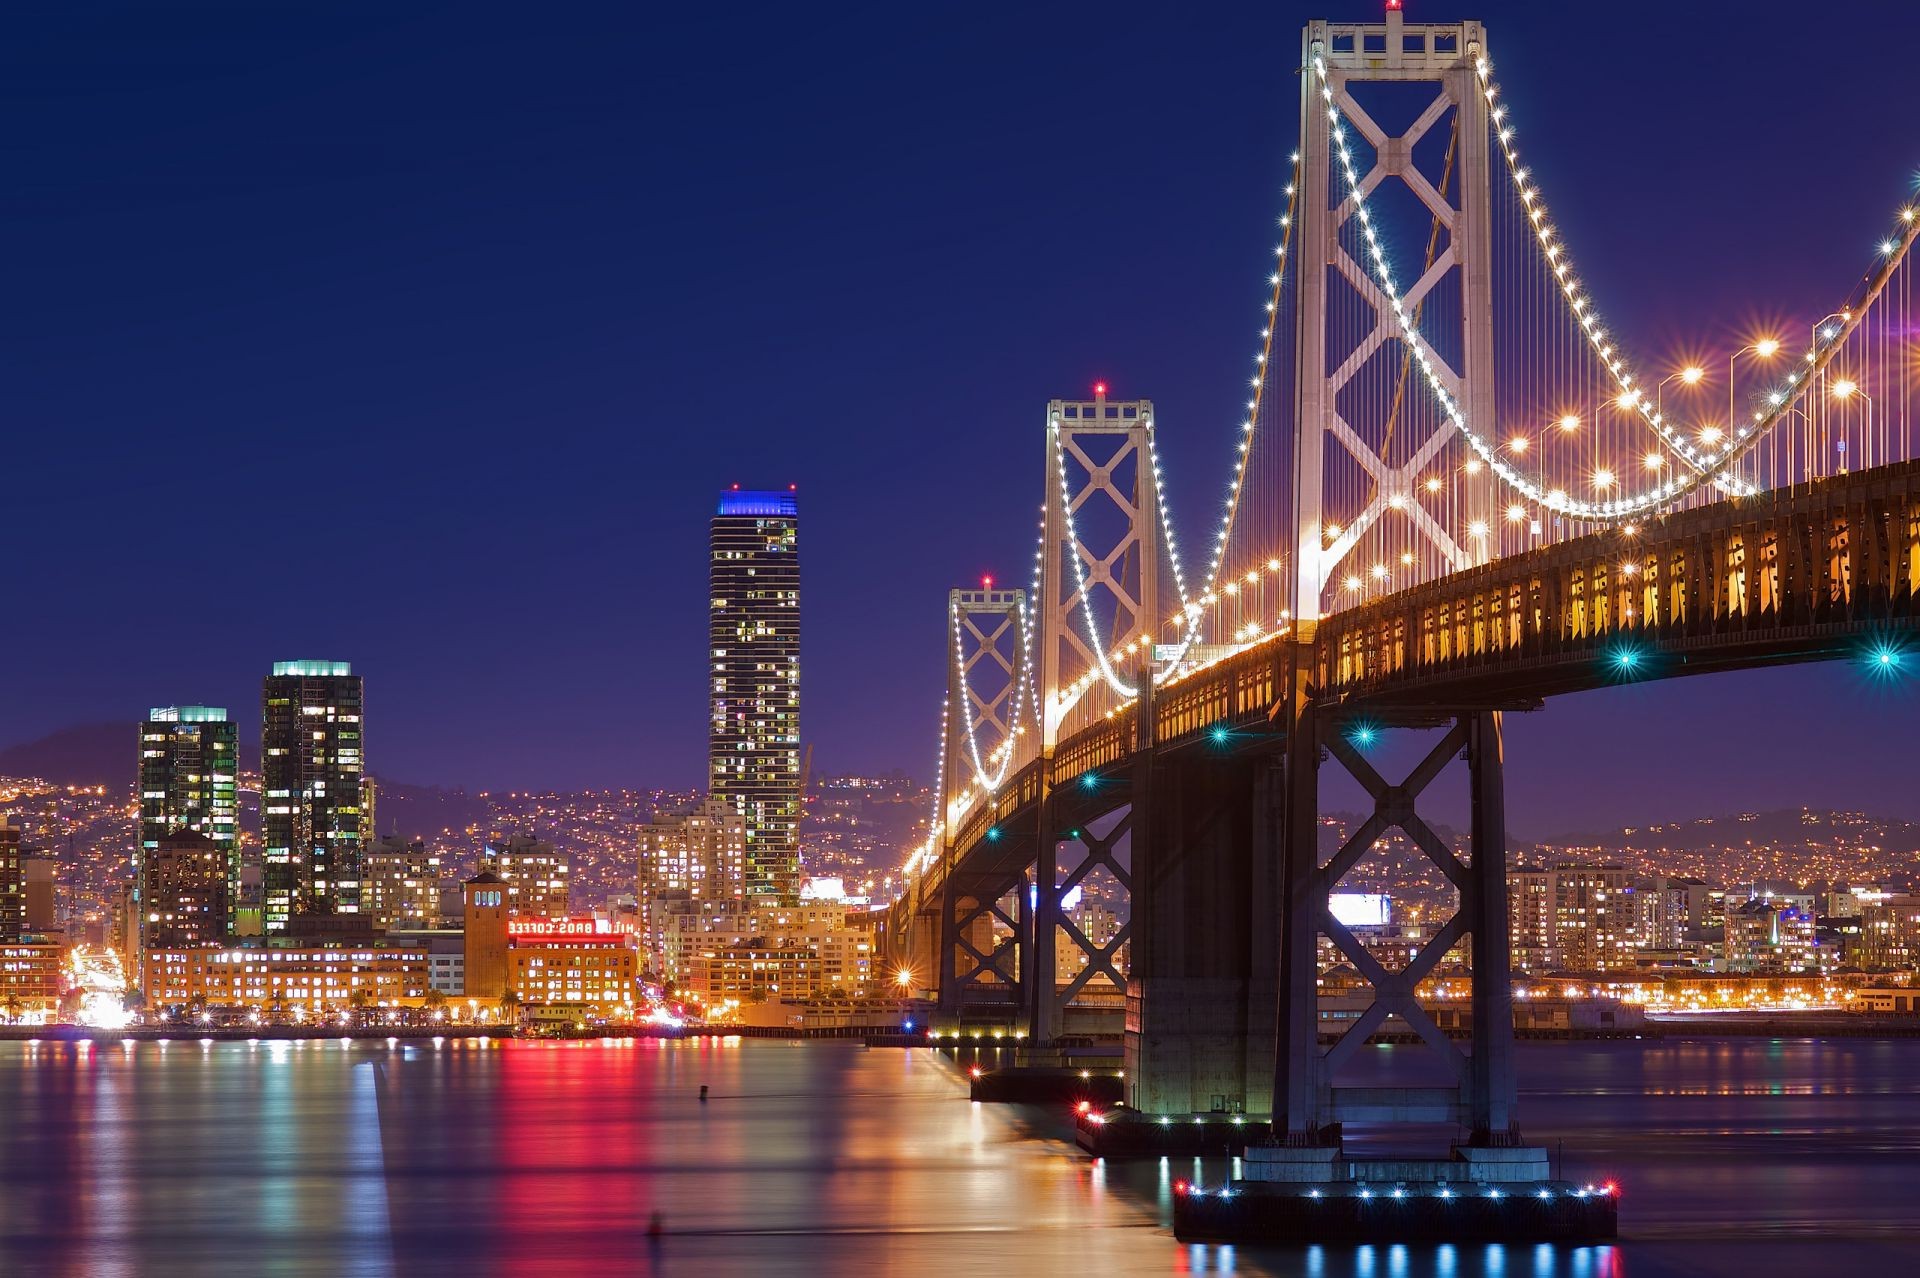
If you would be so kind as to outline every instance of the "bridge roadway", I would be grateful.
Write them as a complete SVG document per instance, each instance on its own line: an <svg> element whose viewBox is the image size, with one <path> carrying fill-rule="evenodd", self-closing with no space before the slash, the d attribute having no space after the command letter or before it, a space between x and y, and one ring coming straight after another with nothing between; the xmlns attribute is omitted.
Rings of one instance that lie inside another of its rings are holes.
<svg viewBox="0 0 1920 1278"><path fill-rule="evenodd" d="M1151 692L1144 732L1139 701L1059 742L1050 757L1029 760L956 829L945 854L888 912L886 948L898 962L929 962L948 1010L980 995L1017 1004L1040 1042L1058 1034L1063 1007L1101 967L1100 953L1064 921L1069 937L1096 956L1078 978L1043 1000L1020 988L1018 972L1054 970L1050 929L1034 929L1023 891L1017 920L994 904L1050 869L1057 842L1080 835L1096 855L1057 883L1062 895L1096 863L1105 864L1134 896L1129 927L1103 951L1111 969L1120 943L1132 940L1133 982L1111 973L1129 993L1129 1038L1141 1027L1142 972L1196 970L1233 977L1255 1002L1275 990L1278 843L1285 792L1271 777L1283 767L1291 686L1318 723L1434 726L1474 712L1536 708L1548 697L1630 682L1897 651L1915 624L1914 599L1920 588L1920 462L1904 462L1708 506L1506 557L1328 615L1308 634L1275 636ZM1222 772L1238 772L1223 785L1250 809L1219 826L1218 813L1192 812L1152 838L1134 813L1100 838L1086 829L1152 790L1171 808ZM1242 1101L1259 1110L1271 1098L1260 1062L1271 1062L1272 1012L1253 1005L1224 1034L1246 1038ZM1226 954L1189 962L1202 936L1163 934L1227 932ZM1196 885L1222 857L1237 863L1228 882ZM1016 938L990 947L990 916L1011 924ZM1112 859L1112 844L1132 833L1131 870ZM1168 893L1192 897L1169 911L1142 905ZM1140 1080L1132 1103L1151 1110L1152 1080ZM1340 754L1336 736L1315 735Z"/></svg>

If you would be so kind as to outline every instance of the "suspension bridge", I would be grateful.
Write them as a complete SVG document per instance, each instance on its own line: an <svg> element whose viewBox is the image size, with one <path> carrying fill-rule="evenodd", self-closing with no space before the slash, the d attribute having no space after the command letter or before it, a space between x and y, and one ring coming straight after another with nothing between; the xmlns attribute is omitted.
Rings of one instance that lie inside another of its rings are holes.
<svg viewBox="0 0 1920 1278"><path fill-rule="evenodd" d="M1193 543L1175 538L1151 401L1093 395L1047 405L1037 545L1029 586L952 591L936 806L883 924L886 948L950 1021L1000 1013L1041 1057L1099 989L1124 1002L1126 1104L1142 1115L1271 1114L1273 1143L1312 1161L1350 1121L1452 1123L1468 1153L1522 1149L1513 1106L1502 716L1605 685L1819 660L1852 660L1889 674L1908 661L1920 575L1920 463L1912 439L1920 349L1912 303L1915 206L1894 204L1828 313L1775 324L1674 365L1641 363L1604 317L1607 289L1582 275L1526 154L1480 23L1408 24L1392 2L1383 24L1310 23L1301 37L1301 124L1248 374L1247 409L1231 433L1218 523ZM1399 971L1379 962L1329 910L1329 893L1396 828L1457 891L1457 911ZM1388 1092L1343 1081L1356 1049L1392 1017L1421 1037L1439 1062L1445 1085ZM1473 1031L1466 1045L1444 1035L1415 997L1420 983L1452 952L1470 957ZM1323 937L1370 987L1372 1002L1337 1041L1324 1044L1316 1007ZM1371 798L1371 812L1336 850L1320 848L1322 772L1344 772ZM1460 760L1471 813L1467 848L1449 848L1422 815L1420 800ZM1095 884L1128 907L1111 935L1089 936L1062 904ZM1431 747L1407 776L1389 780L1367 757L1377 738L1423 731ZM1073 976L1056 980L1062 946L1083 956Z"/></svg>

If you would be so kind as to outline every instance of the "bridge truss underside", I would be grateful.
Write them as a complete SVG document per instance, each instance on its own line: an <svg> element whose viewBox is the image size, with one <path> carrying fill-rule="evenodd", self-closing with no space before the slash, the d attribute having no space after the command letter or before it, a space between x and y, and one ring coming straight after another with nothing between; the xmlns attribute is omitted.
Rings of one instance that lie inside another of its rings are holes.
<svg viewBox="0 0 1920 1278"><path fill-rule="evenodd" d="M967 987L992 988L1043 1043L1057 1035L1070 988L1020 975L1054 970L1037 920L1078 880L1058 872L1057 849L1122 811L1126 822L1094 838L1094 862L1117 858L1118 831L1130 835L1131 964L1125 978L1129 1100L1152 1113L1232 1107L1266 1113L1277 1093L1290 1137L1301 1141L1385 1102L1343 1092L1328 1081L1353 1048L1320 1049L1304 972L1322 935L1356 963L1375 993L1369 1028L1394 1015L1424 1033L1410 991L1453 942L1466 943L1489 979L1471 1053L1456 1059L1449 1094L1399 1097L1402 1112L1449 1116L1485 1141L1508 1138L1512 1081L1502 1061L1506 915L1500 832L1500 711L1534 709L1550 696L1639 681L1815 660L1913 661L1920 568L1920 463L1904 462L1699 508L1496 561L1341 612L1161 686L1020 769L959 824L948 856L893 907L886 925L892 957L937 974L943 1004L958 1011ZM1376 802L1365 833L1399 826L1461 890L1460 913L1438 947L1399 973L1368 970L1325 907L1352 847L1325 861L1311 840L1321 766L1329 757L1358 778ZM1470 764L1475 844L1464 860L1423 835L1415 801L1434 770L1463 753ZM1374 775L1343 738L1360 721L1378 729L1439 726L1448 734L1426 768L1395 784ZM1098 957L1115 970L1118 941ZM1301 939L1286 944L1282 919Z"/></svg>

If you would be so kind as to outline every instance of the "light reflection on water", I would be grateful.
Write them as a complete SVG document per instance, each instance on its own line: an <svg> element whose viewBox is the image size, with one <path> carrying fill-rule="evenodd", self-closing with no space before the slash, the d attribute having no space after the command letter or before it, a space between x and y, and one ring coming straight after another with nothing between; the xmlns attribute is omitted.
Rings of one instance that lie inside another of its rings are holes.
<svg viewBox="0 0 1920 1278"><path fill-rule="evenodd" d="M1622 1245L1606 1248L1375 1245L1278 1249L1178 1244L1166 1229L1175 1179L1216 1185L1233 1173L1228 1159L1088 1163L1070 1148L1066 1113L969 1103L954 1067L929 1052L740 1040L478 1044L303 1042L0 1045L0 1273L555 1274L598 1268L674 1273L1289 1274L1342 1278L1570 1278L1859 1269L1920 1248L1905 1187L1920 1174L1920 1042L1741 1040L1529 1045L1521 1050L1522 1121L1576 1179L1616 1178L1624 1185ZM1366 1067L1391 1080L1405 1058L1380 1051Z"/></svg>

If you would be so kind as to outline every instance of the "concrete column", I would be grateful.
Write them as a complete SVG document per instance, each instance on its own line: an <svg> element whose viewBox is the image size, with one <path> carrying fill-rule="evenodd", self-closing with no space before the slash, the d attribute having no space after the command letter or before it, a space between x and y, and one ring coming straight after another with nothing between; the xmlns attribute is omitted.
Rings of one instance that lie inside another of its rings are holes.
<svg viewBox="0 0 1920 1278"><path fill-rule="evenodd" d="M1469 1077L1470 1143L1481 1146L1518 1144L1518 1132L1514 1125L1515 1080L1513 1064L1513 1028L1505 837L1502 715L1496 711L1480 711L1469 716L1468 758L1470 775L1472 863L1469 882L1475 914L1471 936L1473 1041Z"/></svg>
<svg viewBox="0 0 1920 1278"><path fill-rule="evenodd" d="M1179 761L1159 760L1149 806L1134 812L1133 964L1129 982L1125 1050L1129 1102L1146 1113L1186 1114L1248 1105L1247 1001L1252 901L1249 886L1255 764L1204 752Z"/></svg>
<svg viewBox="0 0 1920 1278"><path fill-rule="evenodd" d="M1286 772L1282 758L1272 755L1257 764L1252 791L1252 834L1248 877L1249 939L1246 1054L1246 1110L1252 1114L1272 1113L1277 1019L1282 914L1281 867L1283 863Z"/></svg>
<svg viewBox="0 0 1920 1278"><path fill-rule="evenodd" d="M956 953L958 945L957 902L950 869L941 886L937 925L937 970L931 974L937 985L938 1008L944 1014L958 1014L963 1002L957 976Z"/></svg>

